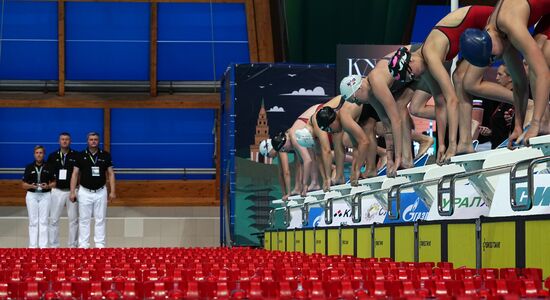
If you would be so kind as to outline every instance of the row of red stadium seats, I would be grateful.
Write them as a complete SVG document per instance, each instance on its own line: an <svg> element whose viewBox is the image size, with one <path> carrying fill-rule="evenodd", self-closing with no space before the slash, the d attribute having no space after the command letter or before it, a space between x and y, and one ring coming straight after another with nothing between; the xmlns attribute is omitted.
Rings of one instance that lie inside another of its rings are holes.
<svg viewBox="0 0 550 300"><path fill-rule="evenodd" d="M533 268L491 268L475 269L455 266L448 262L395 262L389 258L360 258L349 256L328 256L317 254L310 255L293 252L272 252L258 249L240 248L220 248L216 249L104 249L100 250L54 249L42 250L10 249L0 250L0 299L15 298L36 299L40 298L117 299L168 299L367 299L371 297L473 297L498 298L506 295L512 297L547 297L550 285L550 278L543 283L542 270Z"/></svg>
<svg viewBox="0 0 550 300"><path fill-rule="evenodd" d="M478 287L473 280L457 281L434 281L430 280L418 282L396 280L392 281L381 281L365 282L358 285L352 281L317 281L300 283L285 281L268 283L252 282L246 286L237 283L219 282L208 283L195 281L187 282L166 282L160 281L143 283L129 282L110 283L92 282L64 282L57 285L44 286L41 282L29 282L24 284L0 283L0 299L16 298L35 299L45 298L50 299L58 298L65 299L73 298L84 299L139 299L145 298L152 299L230 299L312 299L316 298L325 299L361 299L368 296L377 297L435 297L439 298L468 296L473 297L496 298L507 295L521 297L548 297L548 291L541 288L537 288L533 280L491 280L484 282L483 286Z"/></svg>

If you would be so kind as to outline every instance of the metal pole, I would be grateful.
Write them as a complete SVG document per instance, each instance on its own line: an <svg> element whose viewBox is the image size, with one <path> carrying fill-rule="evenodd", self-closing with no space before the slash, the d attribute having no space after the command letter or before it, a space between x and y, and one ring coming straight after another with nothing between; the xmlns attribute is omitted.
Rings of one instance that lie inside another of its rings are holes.
<svg viewBox="0 0 550 300"><path fill-rule="evenodd" d="M475 223L476 231L476 269L479 270L482 268L482 244L481 246L482 240L482 231L481 233L482 228L481 219L477 218Z"/></svg>

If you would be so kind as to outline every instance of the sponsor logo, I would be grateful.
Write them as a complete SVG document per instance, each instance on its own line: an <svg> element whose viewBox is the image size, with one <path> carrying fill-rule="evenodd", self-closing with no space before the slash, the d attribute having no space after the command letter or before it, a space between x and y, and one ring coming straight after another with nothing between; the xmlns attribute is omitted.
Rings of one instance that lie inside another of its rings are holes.
<svg viewBox="0 0 550 300"><path fill-rule="evenodd" d="M456 197L455 200L454 205L455 203L455 208L470 208L475 207L477 208L486 206L485 202L483 201L482 197L478 196L473 196L475 197L466 197L462 198ZM445 199L445 197L443 201L443 206L447 209L450 205L450 199Z"/></svg>
<svg viewBox="0 0 550 300"><path fill-rule="evenodd" d="M375 240L375 246L383 246L384 244L384 242L382 241L377 240L376 242Z"/></svg>
<svg viewBox="0 0 550 300"><path fill-rule="evenodd" d="M334 213L333 216L334 217L351 217L351 211L350 209L342 210L340 209Z"/></svg>
<svg viewBox="0 0 550 300"><path fill-rule="evenodd" d="M381 205L378 203L374 203L365 211L364 215L364 219L367 221L370 221L376 217L377 216L382 216L386 215L386 211L382 209Z"/></svg>
<svg viewBox="0 0 550 300"><path fill-rule="evenodd" d="M345 240L344 241L343 239L342 244L347 245L349 244L349 241Z"/></svg>
<svg viewBox="0 0 550 300"><path fill-rule="evenodd" d="M431 247L431 241L419 241L419 246L422 247Z"/></svg>
<svg viewBox="0 0 550 300"><path fill-rule="evenodd" d="M316 240L316 244L320 244L323 242L320 240Z"/></svg>
<svg viewBox="0 0 550 300"><path fill-rule="evenodd" d="M482 248L485 253L486 249L500 249L501 247L501 242L499 241L487 241L484 239L482 244Z"/></svg>
<svg viewBox="0 0 550 300"><path fill-rule="evenodd" d="M533 206L550 206L550 187L536 187L535 192L533 198ZM528 198L528 191L526 187L518 187L516 191L516 197L518 204L523 204L527 202Z"/></svg>
<svg viewBox="0 0 550 300"><path fill-rule="evenodd" d="M379 59L356 58L347 58L348 66L348 75L352 75L355 74L359 75L364 76L370 72L375 66ZM351 82L347 84L350 86Z"/></svg>
<svg viewBox="0 0 550 300"><path fill-rule="evenodd" d="M416 211L418 207L420 202L420 198L416 198L415 202L412 204L406 207L403 212L403 221L408 222L414 222L414 221L426 219L428 212L418 212Z"/></svg>

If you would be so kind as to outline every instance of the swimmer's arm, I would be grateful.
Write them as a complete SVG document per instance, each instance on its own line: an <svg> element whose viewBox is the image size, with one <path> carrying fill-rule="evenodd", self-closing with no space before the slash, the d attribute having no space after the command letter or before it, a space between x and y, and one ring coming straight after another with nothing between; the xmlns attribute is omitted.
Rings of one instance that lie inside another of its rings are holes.
<svg viewBox="0 0 550 300"><path fill-rule="evenodd" d="M368 147L368 142L369 142L364 130L361 127L350 115L341 114L341 119L342 127L350 136L355 143L353 145L357 152L356 156L356 160L352 163L352 169L354 172L354 178L359 178L360 170L362 166L366 159Z"/></svg>
<svg viewBox="0 0 550 300"><path fill-rule="evenodd" d="M480 97L487 98L495 101L504 102L510 104L514 104L514 96L512 91L494 82L486 81L483 78L486 68L482 68L470 65L465 73L463 81L465 90L470 94Z"/></svg>
<svg viewBox="0 0 550 300"><path fill-rule="evenodd" d="M330 143L327 132L321 130L318 126L313 126L314 136L318 137L320 154L321 159L319 162L319 169L323 178L324 182L329 182L331 177L332 155Z"/></svg>
<svg viewBox="0 0 550 300"><path fill-rule="evenodd" d="M289 155L285 152L279 152L278 156L279 160L279 168L280 166L279 178L281 186L281 189L283 193L283 196L288 195L290 195L291 191L291 183L290 185L291 177L288 156Z"/></svg>
<svg viewBox="0 0 550 300"><path fill-rule="evenodd" d="M548 99L550 88L550 71L541 50L538 46L536 41L532 38L528 30L525 26L519 26L513 23L513 26L506 26L506 30L511 43L516 48L508 47L503 55L511 74L516 73L512 78L514 85L514 95L518 97L521 113L521 119L515 121L521 121L518 126L521 126L525 114L528 95L528 83L518 51L523 54L528 64L531 75L530 81L534 99L534 111L531 123L538 124L542 118L548 103ZM519 90L516 95L516 88L522 88ZM516 112L516 118L520 115Z"/></svg>
<svg viewBox="0 0 550 300"><path fill-rule="evenodd" d="M503 54L503 58L506 64L512 79L515 111L515 121L514 128L519 131L523 131L523 125L526 115L527 105L529 93L529 84L527 76L524 69L520 54L517 49L509 46Z"/></svg>
<svg viewBox="0 0 550 300"><path fill-rule="evenodd" d="M345 148L343 144L343 132L338 132L340 133L334 133L333 136L334 155L334 159L336 167L336 171L335 182L343 181L344 179L344 165L346 152L345 154Z"/></svg>
<svg viewBox="0 0 550 300"><path fill-rule="evenodd" d="M386 83L381 77L374 77L370 80L375 98L380 102L384 109L383 114L377 110L378 115L382 120L387 130L385 135L388 135L388 131L393 137L392 145L396 163L401 162L402 148L402 134L401 129L402 121L395 101ZM388 160L392 156L388 152ZM376 105L374 107L376 110Z"/></svg>

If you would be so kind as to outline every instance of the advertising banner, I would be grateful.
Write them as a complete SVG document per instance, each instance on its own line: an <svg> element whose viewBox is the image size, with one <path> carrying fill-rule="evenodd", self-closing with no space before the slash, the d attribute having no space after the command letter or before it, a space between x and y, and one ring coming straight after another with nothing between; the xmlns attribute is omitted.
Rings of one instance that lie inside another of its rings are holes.
<svg viewBox="0 0 550 300"><path fill-rule="evenodd" d="M529 211L513 211L510 204L510 190L508 177L504 176L499 180L493 199L489 214L490 217L507 216L516 216L531 215L550 214L550 174L536 174L534 177L534 184L535 188L532 207ZM528 196L527 183L523 184L517 184L516 197L517 204L522 205L527 203Z"/></svg>

